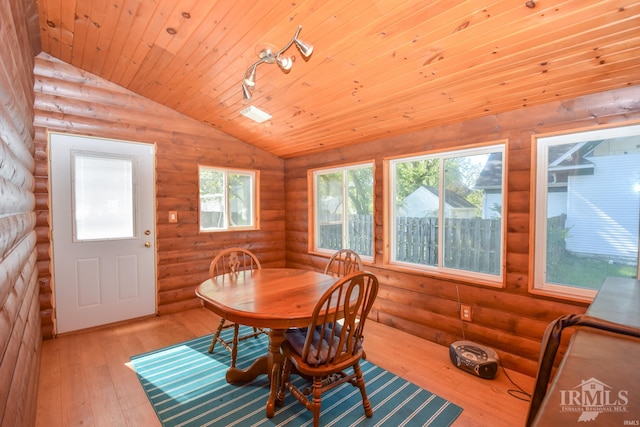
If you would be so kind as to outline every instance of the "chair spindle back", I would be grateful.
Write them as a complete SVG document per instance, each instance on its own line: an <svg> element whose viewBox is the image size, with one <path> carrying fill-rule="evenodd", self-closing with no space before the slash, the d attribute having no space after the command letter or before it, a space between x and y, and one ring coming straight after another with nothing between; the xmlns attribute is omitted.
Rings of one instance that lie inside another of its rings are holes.
<svg viewBox="0 0 640 427"><path fill-rule="evenodd" d="M237 272L261 269L261 264L255 255L247 249L234 247L223 250L216 255L210 264L209 275L211 277L229 273L239 273Z"/></svg>
<svg viewBox="0 0 640 427"><path fill-rule="evenodd" d="M313 317L308 329L315 333L308 333L305 342L301 359L308 362L313 361L316 366L325 365L329 366L343 363L360 357L362 353L363 331L366 319L371 309L378 292L378 280L373 274L359 271L346 276L337 281L321 298L314 309Z"/></svg>
<svg viewBox="0 0 640 427"><path fill-rule="evenodd" d="M333 254L333 255L329 260L323 273L332 275L336 277L343 277L357 271L361 271L363 267L361 259L357 252L349 249L342 249Z"/></svg>

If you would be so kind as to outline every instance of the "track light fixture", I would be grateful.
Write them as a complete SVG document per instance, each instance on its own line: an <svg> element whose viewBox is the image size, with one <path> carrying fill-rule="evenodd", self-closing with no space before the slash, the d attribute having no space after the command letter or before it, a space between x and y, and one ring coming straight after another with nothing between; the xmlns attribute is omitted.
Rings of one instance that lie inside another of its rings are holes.
<svg viewBox="0 0 640 427"><path fill-rule="evenodd" d="M303 27L299 25L294 36L283 48L276 52L272 52L269 48L262 49L258 54L260 59L248 68L244 75L242 86L243 98L247 100L251 99L251 92L255 87L256 68L263 63L273 64L276 63L283 72L287 72L292 68L293 62L292 56L286 57L280 56L294 44L295 44L305 59L309 58L313 51L313 46L304 42L297 37Z"/></svg>

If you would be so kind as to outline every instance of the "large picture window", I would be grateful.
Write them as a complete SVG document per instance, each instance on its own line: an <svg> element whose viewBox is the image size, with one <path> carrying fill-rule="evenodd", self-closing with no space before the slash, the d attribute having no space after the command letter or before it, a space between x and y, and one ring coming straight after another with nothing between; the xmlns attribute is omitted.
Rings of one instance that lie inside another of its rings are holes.
<svg viewBox="0 0 640 427"><path fill-rule="evenodd" d="M588 301L592 299L606 277L638 277L638 251L640 204L640 125L603 129L537 138L535 258L534 291Z"/></svg>
<svg viewBox="0 0 640 427"><path fill-rule="evenodd" d="M199 171L200 206L200 231L218 231L242 229L258 229L257 204L258 172L252 171L234 170L200 166Z"/></svg>
<svg viewBox="0 0 640 427"><path fill-rule="evenodd" d="M390 183L388 197L389 263L407 267L452 273L458 275L469 275L492 282L500 282L502 276L503 232L502 222L504 177L503 169L504 145L493 145L485 147L389 160L387 164Z"/></svg>
<svg viewBox="0 0 640 427"><path fill-rule="evenodd" d="M373 239L373 203L374 193L373 189L374 177L372 163L336 168L311 171L311 184L313 196L313 207L312 212L313 222L312 249L317 252L324 252L331 253L341 249L351 249L357 252L362 258L373 257L374 244Z"/></svg>

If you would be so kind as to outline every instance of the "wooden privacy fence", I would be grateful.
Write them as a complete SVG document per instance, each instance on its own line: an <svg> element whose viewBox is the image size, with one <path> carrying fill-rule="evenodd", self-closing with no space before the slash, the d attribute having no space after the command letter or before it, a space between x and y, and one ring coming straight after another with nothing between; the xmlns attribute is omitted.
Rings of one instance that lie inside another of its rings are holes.
<svg viewBox="0 0 640 427"><path fill-rule="evenodd" d="M445 228L443 234L444 246L443 263L444 267L497 275L500 274L501 234L501 219L461 218L447 218L445 222ZM438 266L438 218L428 218L398 217L396 221L395 260L403 262L434 266ZM349 220L349 248L365 255L371 255L372 215L350 215ZM320 247L339 250L342 246L342 224L320 225Z"/></svg>
<svg viewBox="0 0 640 427"><path fill-rule="evenodd" d="M348 231L349 241L346 247L355 251L362 255L371 256L373 253L373 244L372 240L373 228L373 215L349 215L348 220ZM320 237L319 247L329 249L339 250L343 248L342 237L342 223L332 223L330 224L320 224Z"/></svg>

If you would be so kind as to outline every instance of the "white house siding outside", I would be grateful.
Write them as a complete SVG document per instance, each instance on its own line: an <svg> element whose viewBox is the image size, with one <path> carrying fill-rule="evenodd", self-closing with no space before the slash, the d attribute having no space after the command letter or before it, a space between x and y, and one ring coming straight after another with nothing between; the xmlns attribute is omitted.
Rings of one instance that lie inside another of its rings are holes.
<svg viewBox="0 0 640 427"><path fill-rule="evenodd" d="M439 197L424 187L419 187L406 197L398 207L398 216L416 218L433 217L437 216L437 212L439 208ZM477 208L469 202L467 207L454 207L445 202L445 216L449 218L476 218Z"/></svg>
<svg viewBox="0 0 640 427"><path fill-rule="evenodd" d="M567 217L566 224L569 229L569 236L566 240L568 250L575 253L611 257L611 261L622 261L628 257L630 261L637 260L640 207L640 153L610 156L595 156L588 159L595 164L594 175L576 176L569 177L566 208Z"/></svg>

